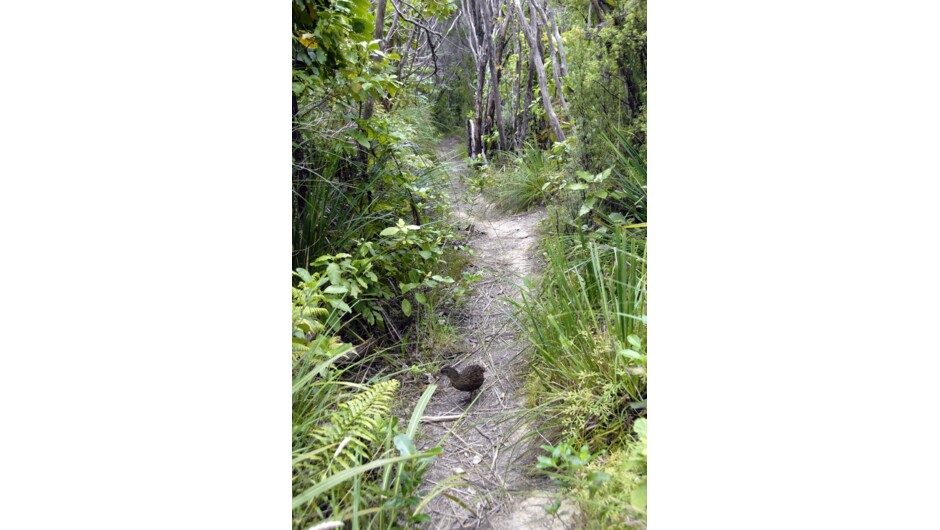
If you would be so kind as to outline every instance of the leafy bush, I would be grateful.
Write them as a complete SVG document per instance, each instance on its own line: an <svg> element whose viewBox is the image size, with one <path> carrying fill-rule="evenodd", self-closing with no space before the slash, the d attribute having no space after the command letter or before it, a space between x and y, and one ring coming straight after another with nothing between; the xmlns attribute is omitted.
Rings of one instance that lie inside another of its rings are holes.
<svg viewBox="0 0 940 530"><path fill-rule="evenodd" d="M588 25L574 24L563 34L567 45L569 75L566 83L570 89L567 95L572 118L579 135L577 158L579 165L588 172L596 173L611 165L610 152L604 138L616 129L621 130L645 161L647 101L647 13L645 0L612 0L604 4L606 12L601 23L596 14ZM560 0L574 12L586 13L590 2L586 0Z"/></svg>
<svg viewBox="0 0 940 530"><path fill-rule="evenodd" d="M593 453L586 444L575 450L568 442L561 442L555 446L541 445L546 454L537 456L537 469L563 488L560 494L575 499L579 503L587 529L609 529L645 528L647 504L647 420L639 417L633 425L633 432L628 441L608 454L605 448Z"/></svg>
<svg viewBox="0 0 940 530"><path fill-rule="evenodd" d="M427 304L426 291L442 284L455 283L451 277L437 274L436 270L443 267L443 245L454 235L428 226L409 225L399 218L397 223L384 229L376 242L359 241L354 255L346 253L321 256L311 263L311 270L297 268L293 275L301 280L293 289L295 320L300 319L294 330L295 338L302 339L312 332L337 332L344 316L354 313L362 316L369 325L383 325L383 303L400 298L400 306L406 317L411 315L413 301L423 305Z"/></svg>
<svg viewBox="0 0 940 530"><path fill-rule="evenodd" d="M646 528L647 496L647 449L646 418L639 418L634 425L635 438L624 447L611 453L609 457L602 457L590 463L574 474L569 495L578 501L588 522L587 528L612 529Z"/></svg>

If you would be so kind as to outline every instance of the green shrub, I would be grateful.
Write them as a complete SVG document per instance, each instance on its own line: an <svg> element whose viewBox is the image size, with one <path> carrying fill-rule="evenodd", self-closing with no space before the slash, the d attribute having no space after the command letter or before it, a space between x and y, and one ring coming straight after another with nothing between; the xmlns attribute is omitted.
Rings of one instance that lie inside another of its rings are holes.
<svg viewBox="0 0 940 530"><path fill-rule="evenodd" d="M578 502L587 529L622 529L645 528L647 504L647 449L646 418L639 418L633 425L633 432L627 441L609 453L604 449L593 453L587 444L576 450L567 442L561 442L555 446L543 445L542 449L547 452L537 457L537 469L563 488L559 495L568 497Z"/></svg>
<svg viewBox="0 0 940 530"><path fill-rule="evenodd" d="M640 418L634 425L635 437L623 448L612 452L609 456L596 459L574 474L572 485L568 493L572 498L578 501L590 529L629 529L646 527L647 497L647 453L646 418Z"/></svg>

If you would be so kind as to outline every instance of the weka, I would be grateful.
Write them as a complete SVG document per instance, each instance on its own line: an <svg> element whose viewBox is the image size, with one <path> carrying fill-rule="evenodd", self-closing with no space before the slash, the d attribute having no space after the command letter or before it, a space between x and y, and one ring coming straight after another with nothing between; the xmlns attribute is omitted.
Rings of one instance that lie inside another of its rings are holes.
<svg viewBox="0 0 940 530"><path fill-rule="evenodd" d="M441 374L448 376L451 382L452 386L458 390L470 392L470 397L473 397L473 392L480 388L484 381L484 367L479 365L470 365L464 369L462 373L450 366L446 366L441 369Z"/></svg>

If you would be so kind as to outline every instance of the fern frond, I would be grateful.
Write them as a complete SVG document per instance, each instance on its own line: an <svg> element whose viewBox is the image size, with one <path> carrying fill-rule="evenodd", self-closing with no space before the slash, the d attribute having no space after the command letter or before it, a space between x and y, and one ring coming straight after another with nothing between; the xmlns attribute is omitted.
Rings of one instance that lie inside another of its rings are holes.
<svg viewBox="0 0 940 530"><path fill-rule="evenodd" d="M338 452L318 455L317 460L323 467L323 474L328 475L355 465L371 457L379 438L377 434L381 431L380 426L384 418L388 416L394 396L400 384L394 379L374 384L351 399L339 405L339 410L331 415L330 423L312 430L310 435L317 443L321 447L342 443L345 438L350 439Z"/></svg>

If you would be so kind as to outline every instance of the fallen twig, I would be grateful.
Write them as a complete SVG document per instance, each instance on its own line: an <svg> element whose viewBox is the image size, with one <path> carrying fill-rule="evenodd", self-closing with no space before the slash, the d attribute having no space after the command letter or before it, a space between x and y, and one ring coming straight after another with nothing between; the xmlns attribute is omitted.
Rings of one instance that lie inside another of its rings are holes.
<svg viewBox="0 0 940 530"><path fill-rule="evenodd" d="M460 419L463 415L449 415L445 416L426 416L422 417L421 422L426 423L436 423L443 422L452 421Z"/></svg>

